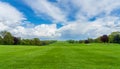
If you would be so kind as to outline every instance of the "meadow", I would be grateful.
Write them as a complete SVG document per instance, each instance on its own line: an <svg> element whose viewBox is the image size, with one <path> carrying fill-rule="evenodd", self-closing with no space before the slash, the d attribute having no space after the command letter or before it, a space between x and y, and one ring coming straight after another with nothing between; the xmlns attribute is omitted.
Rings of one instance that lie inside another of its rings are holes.
<svg viewBox="0 0 120 69"><path fill-rule="evenodd" d="M64 42L58 42L45 46L25 46L15 45L17 46L11 45L1 45L0 48L0 69L120 69L120 45L118 44L114 44L100 43L82 44L71 44Z"/></svg>

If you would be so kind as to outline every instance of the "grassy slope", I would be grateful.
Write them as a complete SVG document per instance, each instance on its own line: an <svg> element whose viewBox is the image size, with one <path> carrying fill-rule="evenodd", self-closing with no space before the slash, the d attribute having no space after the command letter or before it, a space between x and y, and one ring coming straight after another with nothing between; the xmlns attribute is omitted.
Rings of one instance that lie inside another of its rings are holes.
<svg viewBox="0 0 120 69"><path fill-rule="evenodd" d="M35 46L29 46L31 47L25 46L0 46L0 69L120 69L120 45L116 44L87 44L89 45L83 44L69 44L61 42L53 44L52 45L39 47Z"/></svg>

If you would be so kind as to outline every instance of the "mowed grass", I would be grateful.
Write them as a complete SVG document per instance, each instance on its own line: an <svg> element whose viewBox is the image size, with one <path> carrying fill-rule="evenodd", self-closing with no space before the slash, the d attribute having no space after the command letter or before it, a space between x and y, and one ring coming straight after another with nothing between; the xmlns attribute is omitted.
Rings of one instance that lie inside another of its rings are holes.
<svg viewBox="0 0 120 69"><path fill-rule="evenodd" d="M1 44L0 49L0 69L120 69L120 45L118 44L71 44L63 42L59 42L46 46L2 46Z"/></svg>

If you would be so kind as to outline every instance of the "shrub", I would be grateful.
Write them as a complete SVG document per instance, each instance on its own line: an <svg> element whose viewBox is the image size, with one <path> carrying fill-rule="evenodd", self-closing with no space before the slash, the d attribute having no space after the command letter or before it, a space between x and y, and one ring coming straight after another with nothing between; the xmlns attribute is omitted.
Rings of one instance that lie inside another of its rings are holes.
<svg viewBox="0 0 120 69"><path fill-rule="evenodd" d="M71 43L75 43L75 40L69 40L66 42Z"/></svg>
<svg viewBox="0 0 120 69"><path fill-rule="evenodd" d="M84 43L86 44L90 43L89 40L85 40Z"/></svg>
<svg viewBox="0 0 120 69"><path fill-rule="evenodd" d="M107 43L108 43L109 39L110 38L106 35L102 35L104 36L100 36L102 37L100 38L102 42Z"/></svg>

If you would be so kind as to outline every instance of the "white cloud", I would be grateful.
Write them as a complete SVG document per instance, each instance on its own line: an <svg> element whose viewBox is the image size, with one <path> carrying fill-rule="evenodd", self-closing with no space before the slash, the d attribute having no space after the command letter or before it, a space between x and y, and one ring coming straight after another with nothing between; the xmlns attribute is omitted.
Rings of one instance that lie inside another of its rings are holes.
<svg viewBox="0 0 120 69"><path fill-rule="evenodd" d="M25 19L24 15L15 8L9 4L4 2L0 2L0 31L6 30L10 30L15 28L16 26L20 25L23 20L25 20Z"/></svg>
<svg viewBox="0 0 120 69"><path fill-rule="evenodd" d="M66 37L68 39L87 39L88 37L91 38L96 38L102 35L107 34L107 35L115 31L120 31L120 22L116 22L114 21L119 21L119 17L113 17L107 16L109 17L99 18L98 20L91 22L86 22L76 21L69 24L59 29L59 32L61 32L61 38L64 37ZM72 37L74 38L71 38ZM80 37L82 38L79 38Z"/></svg>
<svg viewBox="0 0 120 69"><path fill-rule="evenodd" d="M11 32L14 36L25 38L32 38L36 37L40 38L40 37L44 39L45 38L49 38L53 39L58 36L60 36L60 35L57 31L57 29L56 24L49 24L51 25L43 24L39 25L35 26L35 25L30 23L30 22L27 21L27 22L23 20L27 20L26 19L23 14L14 7L9 4L4 2L0 2L0 31L6 30ZM26 25L27 27L24 26Z"/></svg>
<svg viewBox="0 0 120 69"><path fill-rule="evenodd" d="M91 37L91 38L95 38L104 34L110 34L112 32L116 31L120 31L120 19L118 16L114 16L110 15L115 13L110 13L116 9L119 9L120 5L120 0L58 0L58 3L55 4L59 5L57 6L62 5L62 11L73 14L75 14L76 20L72 22L67 22L66 24L68 25L65 25L59 29L58 29L61 34L61 39L63 36L63 39L68 37L68 39L72 39L73 38L77 39L77 38L77 36L79 40L80 38L79 36L83 36L82 37L81 39ZM94 21L89 21L89 18L93 18L91 17L96 17L96 20ZM75 10L77 8L78 11L74 13L71 13L71 10ZM67 13L66 16L68 15ZM76 37L74 37L75 35Z"/></svg>
<svg viewBox="0 0 120 69"><path fill-rule="evenodd" d="M64 26L59 29L56 28L56 24L49 25L45 24L36 26L32 28L24 28L19 30L23 30L23 34L20 34L25 36L25 37L29 36L29 37L33 36L32 37L36 36L39 37L46 37L50 38L51 37L61 39L59 38L63 38L64 39L65 37L72 38L77 38L78 36L82 36L78 39L82 38L80 39L89 38L87 37L95 38L101 35L105 34L109 34L114 31L118 31L120 30L119 26L120 22L117 22L117 24L114 23L117 21L119 21L119 17L111 16L111 11L112 11L120 6L120 1L118 0L114 1L114 0L81 0L58 0L58 2L56 3L52 3L46 0L37 0L33 2L33 0L25 0L25 1L37 14L38 15L44 14L50 17L59 22L59 21L63 21L65 24ZM69 14L75 14L76 20L72 22L67 21L68 18L65 16L69 16ZM101 15L102 12L104 16L99 18L99 17L94 21L88 21L89 18L96 16ZM70 12L74 10L77 9L77 12L73 13ZM32 30L32 33L28 35L29 31L30 33ZM67 22L64 22L65 21Z"/></svg>
<svg viewBox="0 0 120 69"><path fill-rule="evenodd" d="M31 0L25 0L25 1L35 12L35 14L36 12L38 16L39 14L39 16L44 14L45 15L40 17L44 17L46 14L48 16L55 21L60 22L58 21L63 22L67 21L66 20L65 15L61 10L61 9L53 4L46 0L35 0L37 1ZM45 16L45 18L46 18L46 17Z"/></svg>
<svg viewBox="0 0 120 69"><path fill-rule="evenodd" d="M15 28L16 26L20 25L23 20L25 20L25 19L24 15L15 8L9 4L4 2L0 2L0 31L6 30L10 30Z"/></svg>
<svg viewBox="0 0 120 69"><path fill-rule="evenodd" d="M75 16L77 20L83 20L84 21L91 17L103 14L103 12L105 16L106 16L110 15L111 11L114 11L112 10L116 9L120 7L120 0L58 0L57 6L62 6L61 10L65 12L63 13L65 13L75 14L74 16ZM73 13L74 12L71 13L72 10L73 12L73 10L77 10L77 12ZM67 16L68 14L65 15Z"/></svg>
<svg viewBox="0 0 120 69"><path fill-rule="evenodd" d="M57 32L56 24L46 25L48 24L43 24L36 26L32 28L27 28L20 26L19 26L16 28L10 31L13 33L14 33L15 36L18 36L24 38L32 38L36 37L40 38L40 37L44 39L44 38L48 38L55 39L55 38L60 36L60 33Z"/></svg>
<svg viewBox="0 0 120 69"><path fill-rule="evenodd" d="M0 31L3 30L8 30L12 32L15 36L17 36L25 38L31 38L36 37L40 38L60 39L84 39L89 37L91 38L95 38L104 34L109 34L114 31L120 31L120 19L118 16L114 16L110 15L111 13L114 9L118 9L120 6L120 1L118 0L58 0L58 2L56 3L52 3L47 0L35 0L37 1L31 0L25 0L25 1L34 11L37 15L45 17L47 19L46 15L47 16L54 22L53 24L41 24L36 26L30 23L23 22L28 26L26 27L20 25L24 23L20 23L25 20L25 18L23 14L15 8L9 4L1 2L0 3ZM54 21L60 22L64 23L64 26L58 29L56 25ZM76 19L72 21L66 21L70 18L66 16L68 16L72 14ZM91 17L95 17L97 18L93 21L89 21L89 17L90 19ZM76 10L76 12L70 12L73 11ZM103 13L105 14L102 14ZM43 14L45 15L42 15ZM102 15L104 16L101 16ZM100 16L102 17L99 17Z"/></svg>
<svg viewBox="0 0 120 69"><path fill-rule="evenodd" d="M16 25L20 23L18 22L22 22L20 21L25 20L24 15L15 8L9 4L4 2L0 2L0 21L4 23L4 25L14 26L13 25L15 26Z"/></svg>
<svg viewBox="0 0 120 69"><path fill-rule="evenodd" d="M73 4L78 6L80 10L79 13L83 13L89 17L98 15L102 13L106 13L104 14L109 15L112 10L117 8L120 7L120 1L118 0L73 0L75 1L72 0ZM81 14L78 16L83 15Z"/></svg>
<svg viewBox="0 0 120 69"><path fill-rule="evenodd" d="M8 29L8 26L4 25L3 22L0 22L0 31L2 31Z"/></svg>

